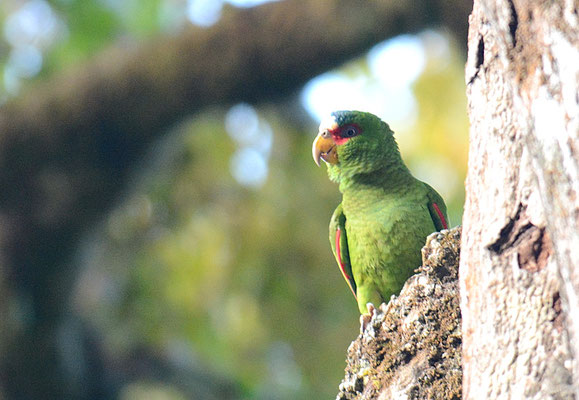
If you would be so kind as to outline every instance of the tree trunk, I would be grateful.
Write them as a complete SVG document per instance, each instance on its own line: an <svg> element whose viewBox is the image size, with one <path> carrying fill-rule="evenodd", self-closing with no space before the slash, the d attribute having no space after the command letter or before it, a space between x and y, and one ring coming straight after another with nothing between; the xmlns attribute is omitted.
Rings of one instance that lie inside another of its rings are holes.
<svg viewBox="0 0 579 400"><path fill-rule="evenodd" d="M423 264L415 275L406 282L398 297L394 296L388 304L382 304L364 330L349 347L345 377L340 385L337 400L418 399L457 400L461 395L461 324L458 287L458 271L460 247L460 228L430 234L422 251Z"/></svg>
<svg viewBox="0 0 579 400"><path fill-rule="evenodd" d="M535 1L475 0L470 22L466 76L471 135L460 271L461 303L463 318L463 394L465 398L573 398L579 394L579 366L576 359L579 354L579 189L578 133L579 119L578 87L579 69L577 3L573 0Z"/></svg>

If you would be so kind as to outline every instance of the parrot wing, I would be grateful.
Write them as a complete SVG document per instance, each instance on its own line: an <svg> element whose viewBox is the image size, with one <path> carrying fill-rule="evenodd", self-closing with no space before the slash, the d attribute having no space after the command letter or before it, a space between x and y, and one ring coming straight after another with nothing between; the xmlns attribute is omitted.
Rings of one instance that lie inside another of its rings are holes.
<svg viewBox="0 0 579 400"><path fill-rule="evenodd" d="M357 299L356 289L356 283L353 277L349 254L346 231L346 218L342 210L341 203L335 210L330 223L330 240L333 252L339 267L355 298Z"/></svg>
<svg viewBox="0 0 579 400"><path fill-rule="evenodd" d="M446 206L441 196L428 184L424 183L427 189L428 195L428 208L435 227L437 231L444 229L448 229L448 220Z"/></svg>

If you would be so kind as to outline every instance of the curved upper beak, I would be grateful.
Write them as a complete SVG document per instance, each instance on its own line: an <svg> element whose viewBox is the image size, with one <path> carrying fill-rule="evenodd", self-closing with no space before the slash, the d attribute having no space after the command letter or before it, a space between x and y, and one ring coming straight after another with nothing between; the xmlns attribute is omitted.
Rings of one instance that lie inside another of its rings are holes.
<svg viewBox="0 0 579 400"><path fill-rule="evenodd" d="M312 150L312 155L315 162L320 167L320 158L326 162L330 164L335 164L338 162L338 158L336 150L336 144L328 130L323 130L317 136L313 143Z"/></svg>

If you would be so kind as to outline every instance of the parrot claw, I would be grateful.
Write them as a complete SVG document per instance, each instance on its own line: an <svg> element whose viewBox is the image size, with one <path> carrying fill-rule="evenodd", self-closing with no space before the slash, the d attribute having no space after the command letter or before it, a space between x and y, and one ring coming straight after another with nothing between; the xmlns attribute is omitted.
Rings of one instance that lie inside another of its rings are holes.
<svg viewBox="0 0 579 400"><path fill-rule="evenodd" d="M362 314L360 317L360 333L363 334L366 329L366 328L376 313L376 309L372 303L367 303L367 305L366 305L368 313Z"/></svg>

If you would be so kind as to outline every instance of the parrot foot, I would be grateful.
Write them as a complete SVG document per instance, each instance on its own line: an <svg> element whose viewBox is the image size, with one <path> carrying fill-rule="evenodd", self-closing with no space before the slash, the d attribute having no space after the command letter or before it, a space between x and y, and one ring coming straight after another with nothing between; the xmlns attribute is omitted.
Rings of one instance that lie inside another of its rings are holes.
<svg viewBox="0 0 579 400"><path fill-rule="evenodd" d="M366 328L376 313L376 309L372 303L367 303L367 305L366 305L368 313L362 314L360 317L360 333L363 334L366 329Z"/></svg>

